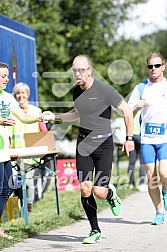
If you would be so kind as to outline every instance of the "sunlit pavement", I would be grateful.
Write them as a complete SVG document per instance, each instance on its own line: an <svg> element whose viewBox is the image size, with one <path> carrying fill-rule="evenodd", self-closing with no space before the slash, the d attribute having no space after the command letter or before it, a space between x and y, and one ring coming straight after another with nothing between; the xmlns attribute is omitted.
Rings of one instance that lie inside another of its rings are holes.
<svg viewBox="0 0 167 252"><path fill-rule="evenodd" d="M155 212L151 201L148 195L148 192L137 192L123 200L123 207L120 216L114 217L109 208L98 214L99 224L102 231L102 242L89 245L82 244L82 240L89 234L89 225L87 220L83 219L73 225L50 231L50 232L41 234L35 237L36 238L27 239L23 242L21 242L12 247L2 250L5 252L16 252L14 251L24 252L28 251L35 252L47 251L48 252L85 252L104 252L108 251L123 252L145 251L150 252L162 252L166 251L167 243L166 235L167 225L167 220L164 224L156 226L150 225L150 223L155 216ZM165 213L166 218L167 218L167 214Z"/></svg>

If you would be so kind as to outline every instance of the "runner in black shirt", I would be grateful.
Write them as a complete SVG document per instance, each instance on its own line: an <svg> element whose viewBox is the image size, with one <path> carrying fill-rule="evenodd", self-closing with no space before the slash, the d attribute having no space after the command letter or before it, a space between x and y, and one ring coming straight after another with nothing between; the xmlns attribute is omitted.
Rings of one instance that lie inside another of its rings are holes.
<svg viewBox="0 0 167 252"><path fill-rule="evenodd" d="M46 118L46 120L53 120L57 121L61 120L65 122L74 121L80 118L80 124L77 142L76 158L77 166L77 172L78 178L81 184L81 201L86 214L90 223L91 229L89 236L84 239L82 243L94 243L101 240L101 231L98 224L97 215L97 208L94 195L99 199L108 201L113 214L116 216L121 212L121 201L117 195L115 187L111 184L109 184L110 180L113 156L113 150L114 146L113 143L110 119L111 117L111 106L120 109L124 114L127 134L126 141L122 148L126 150L127 155L134 149L133 134L133 113L130 107L123 99L119 93L108 84L102 83L92 78L92 64L88 57L84 55L78 55L73 62L72 69L77 85L73 91L74 109L66 113L56 116L50 112L44 112L43 114Z"/></svg>

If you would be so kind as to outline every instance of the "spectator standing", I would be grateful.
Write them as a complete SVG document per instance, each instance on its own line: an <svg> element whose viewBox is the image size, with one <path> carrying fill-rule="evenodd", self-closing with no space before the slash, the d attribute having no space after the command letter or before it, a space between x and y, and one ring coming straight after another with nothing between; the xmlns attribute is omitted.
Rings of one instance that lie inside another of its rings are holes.
<svg viewBox="0 0 167 252"><path fill-rule="evenodd" d="M39 116L26 115L20 108L17 102L14 97L10 94L4 91L9 81L9 74L8 65L5 63L0 62L0 218L1 218L4 208L9 197L12 193L13 192L12 173L12 168L10 159L9 148L9 133L8 126L11 126L15 124L15 120L11 117L11 112L20 120L25 123L32 123L37 122L43 120L42 116L37 115ZM0 237L6 238L8 239L12 239L12 237L7 234L5 234L3 230L0 227Z"/></svg>
<svg viewBox="0 0 167 252"><path fill-rule="evenodd" d="M140 126L140 112L138 112L134 119L134 132L133 134L135 147L133 151L130 152L129 157L128 173L129 177L129 187L132 188L136 186L140 191L144 191L147 189L147 185L145 185L145 175L146 177L144 165L142 160L141 149L141 145ZM137 183L135 183L135 175L134 177L135 170L135 166L138 159L139 161L139 177L137 181Z"/></svg>
<svg viewBox="0 0 167 252"><path fill-rule="evenodd" d="M38 122L31 124L27 124L23 123L16 118L17 119L15 119L17 123L13 126L12 125L11 142L11 148L18 148L25 147L25 143L24 136L25 133L33 133L43 131L43 132L47 132L47 128L45 123L43 122ZM40 169L36 168L26 172L26 177L25 181L26 185L27 193L28 211L31 212L32 206L37 198L40 199L43 197L42 178L42 169ZM17 84L16 84L13 89L13 94L15 98L18 102L20 107L25 114L39 116L42 112L40 108L29 103L30 89L28 85L25 83L21 82ZM38 160L34 161L33 159L25 159L25 164L27 168L34 164Z"/></svg>

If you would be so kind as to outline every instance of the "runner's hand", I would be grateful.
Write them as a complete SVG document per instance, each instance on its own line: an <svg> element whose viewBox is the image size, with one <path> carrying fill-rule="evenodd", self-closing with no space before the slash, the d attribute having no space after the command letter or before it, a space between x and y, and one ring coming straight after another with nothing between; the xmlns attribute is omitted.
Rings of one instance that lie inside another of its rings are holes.
<svg viewBox="0 0 167 252"><path fill-rule="evenodd" d="M62 123L62 120L59 115L55 115L50 111L46 111L42 113L43 118L44 116L45 121L53 121L57 123Z"/></svg>
<svg viewBox="0 0 167 252"><path fill-rule="evenodd" d="M43 117L44 117L45 121L55 121L55 115L50 111L46 111L42 113Z"/></svg>
<svg viewBox="0 0 167 252"><path fill-rule="evenodd" d="M122 151L126 151L127 156L129 157L129 152L134 150L134 141L129 140L131 141L127 140L123 145L122 147Z"/></svg>

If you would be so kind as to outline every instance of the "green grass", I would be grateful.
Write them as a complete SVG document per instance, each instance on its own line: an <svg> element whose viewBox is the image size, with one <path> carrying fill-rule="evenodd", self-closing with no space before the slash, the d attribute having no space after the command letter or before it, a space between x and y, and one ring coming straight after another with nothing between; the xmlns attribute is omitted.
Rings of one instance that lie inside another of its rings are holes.
<svg viewBox="0 0 167 252"><path fill-rule="evenodd" d="M25 225L24 221L21 217L12 222L1 223L1 227L5 230L5 232L13 236L14 238L11 242L6 239L0 238L0 250L6 247L8 247L15 243L27 238L32 237L39 233L58 228L62 226L69 225L80 219L84 216L84 212L80 200L80 191L63 192L59 192L60 215L57 215L55 195L55 192L53 188L53 183L48 190L44 195L44 198L33 205L32 212L29 216L29 225ZM118 188L117 191L118 194L122 199L136 191L128 189L126 185L122 183ZM108 205L106 201L97 200L98 212L108 207ZM126 170L121 168L120 173L120 177L126 176ZM115 170L111 179L116 177Z"/></svg>

